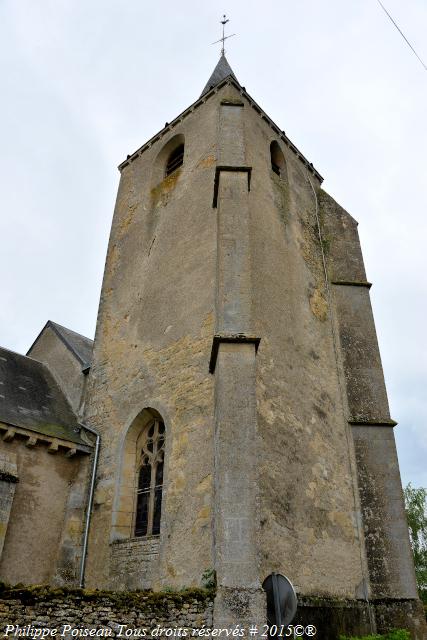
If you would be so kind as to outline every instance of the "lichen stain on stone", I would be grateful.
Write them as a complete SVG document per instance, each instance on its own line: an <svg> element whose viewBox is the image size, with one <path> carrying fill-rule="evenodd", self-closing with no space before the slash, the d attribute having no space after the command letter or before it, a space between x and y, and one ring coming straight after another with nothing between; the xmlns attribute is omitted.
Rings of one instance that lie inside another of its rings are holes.
<svg viewBox="0 0 427 640"><path fill-rule="evenodd" d="M311 500L312 500L315 494L316 488L316 483L312 482L308 483L305 493L307 497Z"/></svg>
<svg viewBox="0 0 427 640"><path fill-rule="evenodd" d="M94 500L94 505L99 506L107 503L112 501L111 496L111 487L108 481L99 481L96 490Z"/></svg>
<svg viewBox="0 0 427 640"><path fill-rule="evenodd" d="M128 205L128 211L118 223L118 229L119 237L122 237L127 232L133 221L138 205L138 203L133 203Z"/></svg>
<svg viewBox="0 0 427 640"><path fill-rule="evenodd" d="M354 528L353 523L351 519L350 514L344 512L334 511L330 511L327 515L328 519L333 527L337 528L341 534L342 537L351 541L354 537Z"/></svg>
<svg viewBox="0 0 427 640"><path fill-rule="evenodd" d="M174 566L170 564L167 564L166 569L168 575L172 577L176 577L177 574Z"/></svg>
<svg viewBox="0 0 427 640"><path fill-rule="evenodd" d="M196 488L196 492L200 494L203 494L211 490L212 484L212 476L213 475L209 474L203 478L198 484Z"/></svg>
<svg viewBox="0 0 427 640"><path fill-rule="evenodd" d="M316 288L311 295L309 299L311 311L321 322L325 321L327 317L327 309L328 307L327 302L320 291Z"/></svg>
<svg viewBox="0 0 427 640"><path fill-rule="evenodd" d="M324 286L324 274L322 258L322 248L320 244L317 220L313 218L311 211L307 211L301 210L299 215L300 229L297 240L301 251L302 256L315 280L317 289Z"/></svg>
<svg viewBox="0 0 427 640"><path fill-rule="evenodd" d="M67 531L68 535L72 538L77 537L81 532L81 523L79 518L75 517L74 518L70 518L68 523L67 526Z"/></svg>
<svg viewBox="0 0 427 640"><path fill-rule="evenodd" d="M286 420L285 413L280 409L280 404L273 399L263 397L258 399L258 410L261 415L268 425L273 425L276 421L280 424L284 424Z"/></svg>
<svg viewBox="0 0 427 640"><path fill-rule="evenodd" d="M176 466L174 464L174 477L172 481L168 490L168 499L170 500L175 497L182 494L185 488L186 482L186 478L184 473L181 469L176 469Z"/></svg>
<svg viewBox="0 0 427 640"><path fill-rule="evenodd" d="M314 545L316 542L316 538L315 533L313 528L306 527L304 531L303 529L302 532L301 532L306 543L306 544L310 545Z"/></svg>
<svg viewBox="0 0 427 640"><path fill-rule="evenodd" d="M188 436L188 432L184 431L183 432L176 434L173 440L173 448L172 455L177 458L184 457L188 444L189 437Z"/></svg>
<svg viewBox="0 0 427 640"><path fill-rule="evenodd" d="M194 533L198 530L202 529L203 527L210 526L211 522L211 510L209 505L204 505L197 513L192 529L193 533Z"/></svg>
<svg viewBox="0 0 427 640"><path fill-rule="evenodd" d="M150 193L154 207L161 206L166 206L169 198L169 194L175 189L177 182L181 174L181 169L178 169L168 176L165 177L157 186L152 188Z"/></svg>
<svg viewBox="0 0 427 640"><path fill-rule="evenodd" d="M201 159L198 164L196 168L208 168L214 166L216 162L216 158L215 155L210 155L206 157Z"/></svg>
<svg viewBox="0 0 427 640"><path fill-rule="evenodd" d="M110 277L113 275L117 267L117 265L119 261L119 250L117 246L117 244L113 244L110 250L108 260L109 258L109 271ZM111 292L111 287L110 290Z"/></svg>

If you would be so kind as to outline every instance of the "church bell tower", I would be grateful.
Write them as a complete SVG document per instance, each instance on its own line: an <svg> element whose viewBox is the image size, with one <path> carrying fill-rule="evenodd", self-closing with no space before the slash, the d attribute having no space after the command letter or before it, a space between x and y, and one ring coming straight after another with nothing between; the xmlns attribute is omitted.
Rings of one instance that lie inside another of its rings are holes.
<svg viewBox="0 0 427 640"><path fill-rule="evenodd" d="M223 54L199 99L119 165L121 175L102 286L92 366L87 385L84 420L102 436L87 558L86 583L90 588L158 590L202 585L204 575L216 575L215 625L266 621L263 580L274 571L286 575L294 584L300 603L299 614L309 621L321 607L334 619L338 604L363 632L381 628L381 622L422 630L422 613L418 600L390 414L357 229L357 222L321 188L322 176L239 83Z"/></svg>

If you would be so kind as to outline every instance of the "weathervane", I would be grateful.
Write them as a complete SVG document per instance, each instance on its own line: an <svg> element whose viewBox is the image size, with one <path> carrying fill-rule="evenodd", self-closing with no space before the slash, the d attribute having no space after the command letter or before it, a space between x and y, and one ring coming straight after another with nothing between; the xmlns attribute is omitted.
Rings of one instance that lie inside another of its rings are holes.
<svg viewBox="0 0 427 640"><path fill-rule="evenodd" d="M225 40L236 35L237 34L233 34L226 36L225 35L225 24L229 22L229 18L228 20L226 16L224 13L222 20L220 21L222 25L222 38L221 38L213 43L211 44L216 44L220 42L222 42L221 54L222 56L225 54L225 50L224 46Z"/></svg>

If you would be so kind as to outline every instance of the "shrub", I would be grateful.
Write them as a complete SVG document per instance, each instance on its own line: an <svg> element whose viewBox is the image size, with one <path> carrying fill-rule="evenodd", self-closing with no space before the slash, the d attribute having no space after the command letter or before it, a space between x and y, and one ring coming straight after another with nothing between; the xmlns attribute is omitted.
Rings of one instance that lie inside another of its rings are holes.
<svg viewBox="0 0 427 640"><path fill-rule="evenodd" d="M410 633L405 630L401 629L391 631L384 635L375 634L361 637L354 637L340 636L340 640L410 640L411 638Z"/></svg>

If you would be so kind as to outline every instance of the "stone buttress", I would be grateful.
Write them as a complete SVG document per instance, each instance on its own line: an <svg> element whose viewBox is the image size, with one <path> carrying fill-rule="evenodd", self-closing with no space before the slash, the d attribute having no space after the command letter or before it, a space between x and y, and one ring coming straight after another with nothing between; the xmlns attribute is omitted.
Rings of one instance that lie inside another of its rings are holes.
<svg viewBox="0 0 427 640"><path fill-rule="evenodd" d="M253 333L252 302L252 283L249 198L251 170L246 161L244 102L224 99L219 104L219 133L215 179L214 206L217 210L217 272L216 325L211 357L210 370L215 377L214 548L218 591L214 612L214 622L219 628L239 621L244 626L265 620L265 597L260 583L258 548L259 529L256 388L256 350L260 341Z"/></svg>

